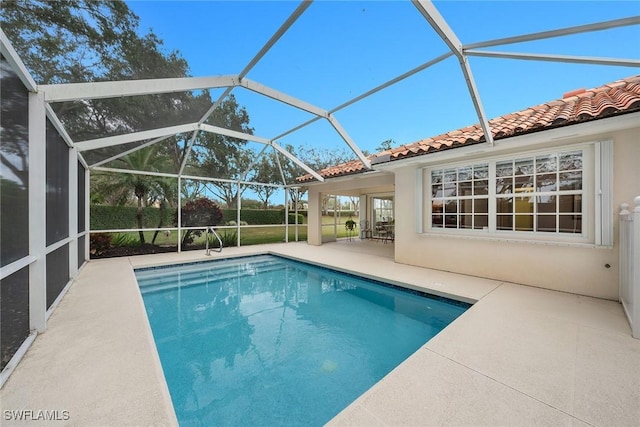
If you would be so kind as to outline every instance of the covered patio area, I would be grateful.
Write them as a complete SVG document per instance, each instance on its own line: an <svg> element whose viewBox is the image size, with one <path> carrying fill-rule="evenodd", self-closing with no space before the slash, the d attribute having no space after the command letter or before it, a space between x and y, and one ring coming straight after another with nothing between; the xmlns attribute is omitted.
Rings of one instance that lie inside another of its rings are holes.
<svg viewBox="0 0 640 427"><path fill-rule="evenodd" d="M107 420L112 425L173 425L177 424L132 268L261 253L272 253L381 279L475 303L470 309L331 421L331 425L604 425L633 426L640 417L640 341L633 339L620 305L616 302L394 263L393 246L373 242L342 240L320 246L298 243L266 245L225 249L223 253L207 257L200 251L90 261L86 264L50 319L48 332L37 339L0 392L3 412L36 408L67 411L69 425L98 425ZM3 420L3 425L28 425L25 421Z"/></svg>

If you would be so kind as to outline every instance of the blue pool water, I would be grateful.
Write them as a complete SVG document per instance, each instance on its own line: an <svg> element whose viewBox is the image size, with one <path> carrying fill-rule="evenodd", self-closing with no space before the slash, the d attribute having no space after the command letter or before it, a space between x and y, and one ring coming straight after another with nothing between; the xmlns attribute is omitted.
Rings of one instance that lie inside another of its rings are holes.
<svg viewBox="0 0 640 427"><path fill-rule="evenodd" d="M327 269L274 256L264 255L161 268L136 270L136 274L178 420L182 426L228 426L323 425L467 309L469 305L391 286Z"/></svg>

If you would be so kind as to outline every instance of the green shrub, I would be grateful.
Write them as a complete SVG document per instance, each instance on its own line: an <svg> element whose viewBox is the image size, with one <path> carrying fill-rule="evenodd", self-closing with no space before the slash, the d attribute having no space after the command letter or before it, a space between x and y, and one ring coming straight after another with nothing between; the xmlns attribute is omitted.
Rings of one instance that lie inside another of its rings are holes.
<svg viewBox="0 0 640 427"><path fill-rule="evenodd" d="M117 206L91 205L91 230L121 229L132 229L137 228L136 221L136 207L130 206ZM284 209L242 209L240 225L263 225L284 224ZM160 222L160 209L155 207L145 207L143 211L143 226L147 228L155 228ZM200 226L224 224L231 225L237 225L237 209L220 209L223 218L215 224L194 224L193 226ZM164 214L164 224L177 224L177 213L168 209ZM306 211L298 212L298 224L305 224ZM295 212L289 212L289 224L295 224ZM192 226L187 224L192 219L183 217L183 226ZM185 211L183 206L183 216Z"/></svg>
<svg viewBox="0 0 640 427"><path fill-rule="evenodd" d="M235 247L237 244L237 231L225 230L220 232L219 233L220 237L223 244L223 247Z"/></svg>
<svg viewBox="0 0 640 427"><path fill-rule="evenodd" d="M284 224L284 219L285 211L282 209L242 209L240 214L241 224L245 222L252 225L267 225ZM234 226L237 222L237 210L233 209L222 209L224 223L234 222ZM289 214L289 223L293 224L295 221L295 213L291 212ZM304 223L304 215L300 213L298 215L298 223L300 224Z"/></svg>
<svg viewBox="0 0 640 427"><path fill-rule="evenodd" d="M137 228L136 219L137 208L133 206L120 206L90 205L90 224L91 230L122 229L128 229ZM160 209L155 207L145 207L143 210L143 227L150 228L156 228L160 220ZM165 210L164 215L164 224L170 224L173 220L173 213L169 210Z"/></svg>
<svg viewBox="0 0 640 427"><path fill-rule="evenodd" d="M289 217L288 222L290 224L295 224L296 222L296 217L295 213L289 213ZM303 215L299 213L298 216L298 224L303 224L305 223Z"/></svg>
<svg viewBox="0 0 640 427"><path fill-rule="evenodd" d="M111 245L114 247L130 247L139 246L139 239L135 237L130 234L124 233L116 233L111 239Z"/></svg>
<svg viewBox="0 0 640 427"><path fill-rule="evenodd" d="M90 253L99 256L105 253L109 249L111 248L111 235L107 233L95 233L90 235Z"/></svg>
<svg viewBox="0 0 640 427"><path fill-rule="evenodd" d="M199 226L203 227L219 225L223 218L223 212L214 201L207 198L199 198L188 202L181 208L181 218L182 226L187 227L195 227ZM187 230L183 236L182 245L185 246L188 244L193 243L194 235L200 236L202 231L196 230ZM175 223L177 223L177 212L176 210Z"/></svg>

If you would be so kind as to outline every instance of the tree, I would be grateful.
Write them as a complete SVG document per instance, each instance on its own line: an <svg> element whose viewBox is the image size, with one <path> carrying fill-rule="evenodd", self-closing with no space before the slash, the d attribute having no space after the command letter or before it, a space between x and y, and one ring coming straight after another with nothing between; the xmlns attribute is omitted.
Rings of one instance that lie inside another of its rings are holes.
<svg viewBox="0 0 640 427"><path fill-rule="evenodd" d="M158 193L158 201L160 212L160 219L153 237L151 244L154 245L161 228L164 226L165 213L169 207L177 208L177 180L173 178L163 177L156 177L156 188L160 190Z"/></svg>
<svg viewBox="0 0 640 427"><path fill-rule="evenodd" d="M218 225L222 221L223 213L216 203L207 198L200 198L187 202L181 209L181 222L183 227L206 227ZM198 230L186 230L182 242L183 247L193 242L195 235L199 236L202 232ZM175 223L178 224L177 212L176 214Z"/></svg>
<svg viewBox="0 0 640 427"><path fill-rule="evenodd" d="M252 150L246 148L246 141L222 135L200 132L194 143L192 151L193 163L197 169L206 176L231 180L240 180L251 164L255 154ZM207 123L253 135L253 128L249 127L249 115L244 107L240 107L232 93L212 114ZM224 201L229 208L235 208L238 200L238 185L232 182L212 181L207 184L216 197ZM240 191L240 197L246 188L242 187Z"/></svg>
<svg viewBox="0 0 640 427"><path fill-rule="evenodd" d="M2 83L1 89L2 103L2 108L0 112L0 136L1 140L0 151L0 170L2 178L15 177L25 191L28 185L28 95L18 76L11 68L6 66L4 59L0 64L0 76Z"/></svg>
<svg viewBox="0 0 640 427"><path fill-rule="evenodd" d="M295 184L291 187L287 187L287 191L289 192L289 199L294 207L297 203L299 205L302 197L306 192L306 188L295 185L296 183L296 178L306 173L306 171L290 160L279 154L276 155L280 156L282 169L286 184L290 185ZM287 144L283 147L289 152L295 156L297 153L296 149L291 144Z"/></svg>
<svg viewBox="0 0 640 427"><path fill-rule="evenodd" d="M139 28L139 19L122 0L6 0L2 2L0 25L38 84L48 84L177 77L189 76L188 64L178 51L165 51L161 39L151 31L143 35ZM199 91L62 102L51 105L73 140L79 141L191 122L202 117L212 104L209 91ZM194 167L203 169L207 175L235 179L249 163L250 155L243 150L244 141L200 132L194 153ZM138 225L141 226L141 208L153 199L162 206L174 198L162 181L139 175L109 176L98 179L92 187L103 192L98 195L92 194L92 200L102 200L120 204L138 201ZM190 134L183 134L166 140L155 147L153 162L144 161L150 151L137 152L112 163L143 162L145 166L128 166L135 169L158 170L158 165L176 173L183 161ZM252 134L247 111L231 96L209 117L208 123ZM89 165L147 142L141 141L82 153ZM234 204L237 195L228 183L215 183L225 201ZM21 155L16 145L13 155ZM144 244L144 235L140 231L140 241Z"/></svg>
<svg viewBox="0 0 640 427"><path fill-rule="evenodd" d="M278 165L278 153L274 150L270 150L269 152L265 152L255 166L255 174L253 178L256 182L272 184L283 184L279 166ZM252 185L251 187L262 202L264 210L268 208L270 198L278 189L277 187L260 185Z"/></svg>
<svg viewBox="0 0 640 427"><path fill-rule="evenodd" d="M303 145L298 151L298 158L302 160L306 165L317 171L333 166L350 161L355 159L355 154L347 149L304 147Z"/></svg>
<svg viewBox="0 0 640 427"><path fill-rule="evenodd" d="M149 196L156 198L160 197L166 199L161 182L162 178L147 175L124 173L111 174L107 179L98 180L94 185L94 190L108 194L115 194L118 198L118 204L124 204L130 199L132 191L137 204L136 220L139 236L141 246L146 243L144 233L141 229L143 228L142 215L144 207L149 205ZM157 146L152 146L137 151L117 160L125 168L131 170L141 170L154 171L161 167L157 154Z"/></svg>
<svg viewBox="0 0 640 427"><path fill-rule="evenodd" d="M303 147L298 152L298 156L302 161L313 169L317 171L333 166L353 160L354 160L355 156L352 152L345 149L340 150L336 149L324 148L320 149L311 147ZM328 205L330 198L328 194L324 194L321 201L321 209L323 213L328 213ZM300 172L297 176L303 175L305 172Z"/></svg>
<svg viewBox="0 0 640 427"><path fill-rule="evenodd" d="M139 36L138 18L123 1L97 0L59 0L54 2L41 0L15 0L3 2L0 24L37 83L45 84L170 77L183 77L188 75L188 64L177 51L165 52L162 48L162 41L152 32ZM212 103L208 91L202 91L195 94L189 92L56 103L52 106L73 140L78 141L171 125L193 120L195 114L203 115ZM101 159L123 151L123 147L109 147L100 150ZM97 156L90 151L83 153L90 164Z"/></svg>
<svg viewBox="0 0 640 427"><path fill-rule="evenodd" d="M392 148L395 144L395 141L392 139L389 139L382 141L379 146L375 149L377 151L375 152L380 152L392 149Z"/></svg>

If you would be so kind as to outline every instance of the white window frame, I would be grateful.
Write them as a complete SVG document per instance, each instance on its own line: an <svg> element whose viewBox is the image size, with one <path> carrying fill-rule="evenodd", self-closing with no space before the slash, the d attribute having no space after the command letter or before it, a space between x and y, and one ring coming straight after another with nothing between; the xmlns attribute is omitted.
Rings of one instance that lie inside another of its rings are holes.
<svg viewBox="0 0 640 427"><path fill-rule="evenodd" d="M422 209L424 214L419 217L418 230L422 230L421 234L443 236L529 242L549 244L570 244L611 247L613 243L613 207L612 203L613 159L613 141L607 140L530 150L507 154L476 158L454 162L437 164L423 168L421 175L423 204ZM501 161L553 154L559 154L573 151L582 151L583 160L582 205L582 233L578 234L555 232L497 230L496 195L496 164ZM485 229L440 228L431 226L432 208L431 171L469 166L482 163L489 163L489 226Z"/></svg>

